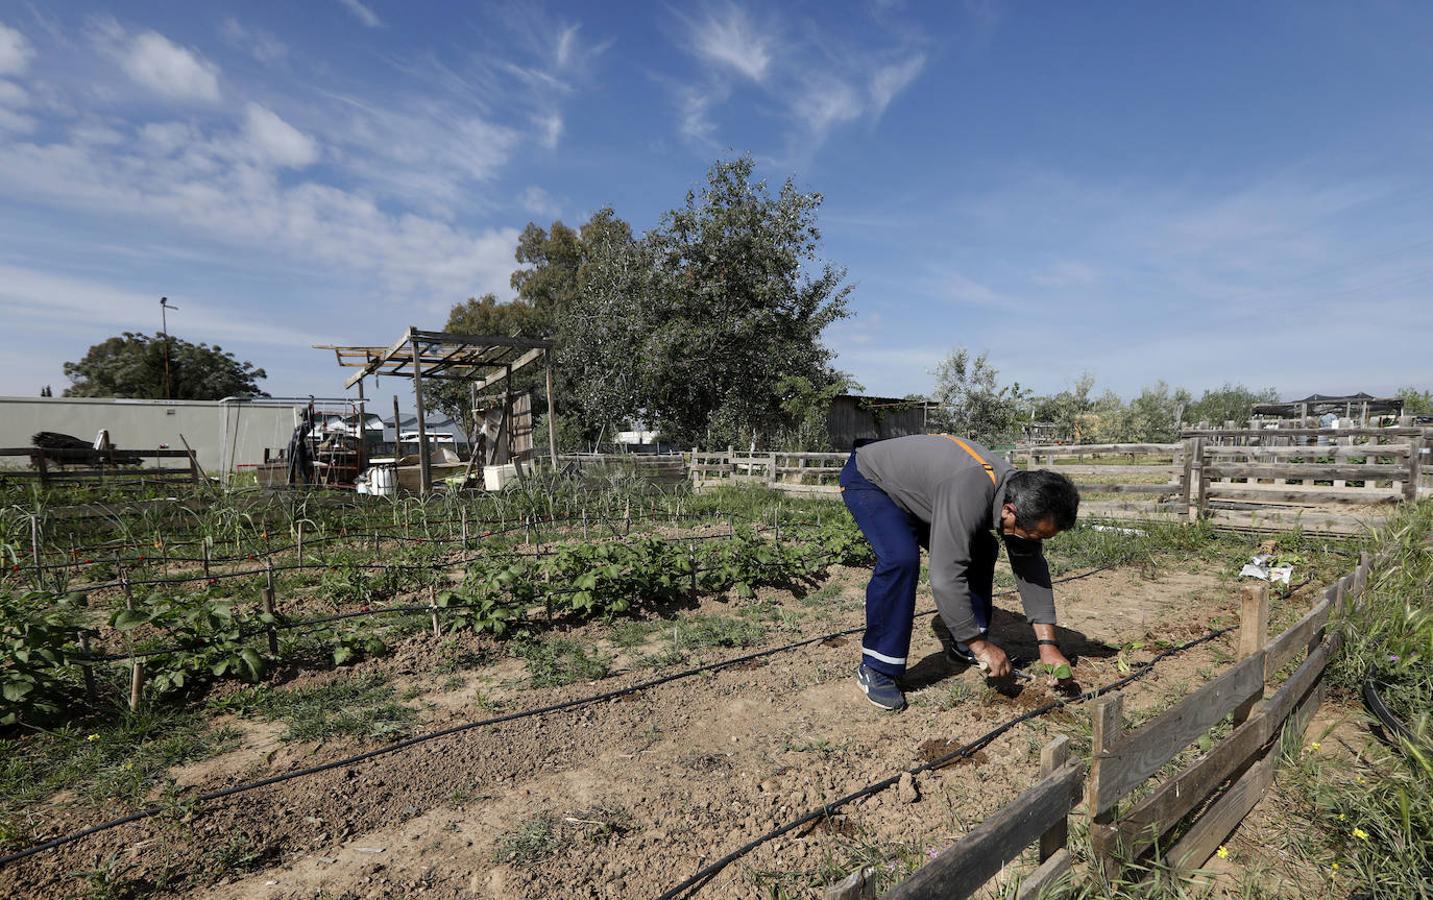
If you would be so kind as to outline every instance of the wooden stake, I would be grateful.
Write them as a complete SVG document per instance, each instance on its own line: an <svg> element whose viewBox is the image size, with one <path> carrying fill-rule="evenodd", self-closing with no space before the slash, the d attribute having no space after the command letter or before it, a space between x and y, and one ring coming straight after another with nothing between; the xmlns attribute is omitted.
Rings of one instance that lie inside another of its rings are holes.
<svg viewBox="0 0 1433 900"><path fill-rule="evenodd" d="M263 595L263 611L271 616L275 615L276 609L276 590L272 559L266 561L266 585ZM278 652L277 631L271 623L267 628L267 639L269 650L271 655L277 656Z"/></svg>
<svg viewBox="0 0 1433 900"><path fill-rule="evenodd" d="M1068 758L1069 748L1069 738L1061 734L1044 747L1041 754L1041 778L1047 778L1064 766ZM1042 862L1066 846L1068 835L1068 817L1062 817L1058 823L1043 834L1040 839L1039 858Z"/></svg>
<svg viewBox="0 0 1433 900"><path fill-rule="evenodd" d="M131 711L137 711L140 704L144 675L143 664L131 655L130 659L131 667L131 677L129 701L129 707ZM129 611L134 609L134 600L130 583L126 572L122 569L120 573L120 580L125 599L126 607Z"/></svg>
<svg viewBox="0 0 1433 900"><path fill-rule="evenodd" d="M87 700L93 705L97 702L97 691L91 663L87 662L81 666ZM80 637L80 645L82 653L87 657L91 657L91 647L88 632L82 631Z"/></svg>
<svg viewBox="0 0 1433 900"><path fill-rule="evenodd" d="M1244 660L1259 653L1268 644L1269 586L1267 582L1261 582L1258 586L1245 588L1242 592L1238 646L1238 660ZM1236 707L1232 715L1235 726L1245 722L1262 699L1262 689L1259 694Z"/></svg>
<svg viewBox="0 0 1433 900"><path fill-rule="evenodd" d="M430 603L430 613L432 629L435 637L441 637L441 631L436 598L436 587L433 585L429 585Z"/></svg>
<svg viewBox="0 0 1433 900"><path fill-rule="evenodd" d="M461 526L461 533L462 549L467 552L468 546L468 515L466 507L460 508Z"/></svg>
<svg viewBox="0 0 1433 900"><path fill-rule="evenodd" d="M210 555L209 540L206 536L202 543L203 571L206 579L211 578L211 570Z"/></svg>
<svg viewBox="0 0 1433 900"><path fill-rule="evenodd" d="M304 561L304 540L305 528L304 523L301 519L297 526L297 556L299 565L302 565Z"/></svg>
<svg viewBox="0 0 1433 900"><path fill-rule="evenodd" d="M32 551L35 585L37 590L43 590L43 574L40 558L39 533L38 517L32 513L30 517Z"/></svg>

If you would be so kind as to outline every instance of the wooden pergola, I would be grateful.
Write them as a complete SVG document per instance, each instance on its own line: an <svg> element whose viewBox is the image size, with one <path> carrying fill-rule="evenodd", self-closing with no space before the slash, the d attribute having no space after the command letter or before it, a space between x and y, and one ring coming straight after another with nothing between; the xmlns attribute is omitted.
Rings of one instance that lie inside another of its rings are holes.
<svg viewBox="0 0 1433 900"><path fill-rule="evenodd" d="M333 350L339 366L360 369L346 380L345 388L357 387L360 410L364 407L364 380L371 376L412 377L415 392L422 490L426 493L431 487L431 459L428 445L422 385L425 379L470 382L474 395L499 384L503 385L505 412L511 406L511 379L514 372L539 361L545 365L550 453L555 467L556 455L552 368L550 354L553 344L549 341L493 335L478 335L427 331L410 326L392 346L351 346L315 345L316 349Z"/></svg>

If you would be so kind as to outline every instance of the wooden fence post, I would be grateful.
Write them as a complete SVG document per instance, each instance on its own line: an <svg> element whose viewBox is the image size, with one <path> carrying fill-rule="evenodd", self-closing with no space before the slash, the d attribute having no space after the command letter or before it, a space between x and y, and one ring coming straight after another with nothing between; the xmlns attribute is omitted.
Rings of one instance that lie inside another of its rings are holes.
<svg viewBox="0 0 1433 900"><path fill-rule="evenodd" d="M1421 460L1422 450L1426 440L1421 432L1409 438L1408 476L1403 485L1403 493L1405 502L1416 502L1419 496L1419 485L1422 475Z"/></svg>
<svg viewBox="0 0 1433 900"><path fill-rule="evenodd" d="M97 691L91 662L87 662L81 666L87 700L93 705L97 700ZM87 629L80 632L80 648L85 657L91 657L91 646Z"/></svg>
<svg viewBox="0 0 1433 900"><path fill-rule="evenodd" d="M1105 798L1100 795L1101 773L1106 764L1105 757L1119 740L1122 730L1122 697L1117 693L1097 700L1092 712L1092 747L1087 804L1092 814L1090 837L1093 851L1104 871L1113 876L1119 865L1116 855L1114 823L1116 816L1118 798Z"/></svg>
<svg viewBox="0 0 1433 900"><path fill-rule="evenodd" d="M272 561L270 557L266 562L266 585L264 589L262 602L264 612L271 616L275 615L276 605L276 588ZM277 633L274 625L270 623L267 627L267 641L270 654L277 657L278 653Z"/></svg>
<svg viewBox="0 0 1433 900"><path fill-rule="evenodd" d="M1269 585L1266 581L1258 585L1244 588L1242 592L1239 632L1238 659L1243 660L1255 655L1263 650L1268 641ZM1262 698L1263 692L1262 686L1257 694L1239 705L1232 714L1234 725L1245 723Z"/></svg>
<svg viewBox="0 0 1433 900"><path fill-rule="evenodd" d="M1044 747L1041 754L1041 778L1048 778L1065 765L1069 752L1069 738L1061 734ZM1065 847L1068 839L1068 816L1061 818L1058 824L1046 831L1040 838L1039 859L1043 862Z"/></svg>
<svg viewBox="0 0 1433 900"><path fill-rule="evenodd" d="M1192 523L1198 522L1204 512L1206 504L1206 493L1204 473L1204 437L1194 437L1191 455L1187 510L1188 520Z"/></svg>

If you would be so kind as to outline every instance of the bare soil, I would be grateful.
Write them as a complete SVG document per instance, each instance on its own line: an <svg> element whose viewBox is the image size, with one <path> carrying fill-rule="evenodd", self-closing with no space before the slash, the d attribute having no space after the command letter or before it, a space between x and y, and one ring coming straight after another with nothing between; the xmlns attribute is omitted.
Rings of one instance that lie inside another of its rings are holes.
<svg viewBox="0 0 1433 900"><path fill-rule="evenodd" d="M87 886L75 873L106 867L132 891L220 898L344 898L424 895L451 898L652 897L759 834L861 787L942 755L1053 696L1042 682L1003 692L989 689L980 673L944 661L926 616L917 619L906 689L913 706L894 716L867 703L851 677L859 657L859 635L825 641L742 666L680 680L612 701L472 730L359 764L280 784L210 805L124 826L0 870L0 889L17 898L82 895ZM1069 733L1081 753L1088 750L1087 712L1076 706L1020 725L962 763L926 773L762 846L721 872L699 892L705 898L749 898L780 884L793 896L820 896L816 886L858 866L863 853L889 859L902 849L912 866L952 842L1036 780L1040 747L1057 733ZM1062 642L1085 688L1118 679L1117 647L1135 641L1176 643L1233 620L1238 592L1208 571L1176 571L1149 578L1133 570L1115 570L1057 586ZM399 688L421 689L421 729L427 730L614 688L662 673L637 662L645 648L621 651L606 640L607 627L592 623L566 635L612 654L614 676L540 691L527 686L525 666L482 637L464 639L488 661L461 673L461 687L435 671L442 644L417 634L388 656L345 671L299 675L295 685L383 670ZM208 790L330 759L375 745L283 742L279 725L234 719L243 734L238 750L173 771L180 785ZM792 613L789 627L769 626L764 647L860 625L865 570L839 568L819 604L788 591L765 591L760 598ZM1228 665L1232 641L1224 638L1168 659L1124 691L1129 713L1160 709ZM1014 597L1000 597L993 637L1014 656L1033 659L1035 644ZM94 810L81 813L56 799L41 831L56 834L97 821ZM680 614L731 614L739 604L710 598ZM702 649L692 663L726 658L753 650ZM1126 662L1149 658L1153 647L1125 653Z"/></svg>

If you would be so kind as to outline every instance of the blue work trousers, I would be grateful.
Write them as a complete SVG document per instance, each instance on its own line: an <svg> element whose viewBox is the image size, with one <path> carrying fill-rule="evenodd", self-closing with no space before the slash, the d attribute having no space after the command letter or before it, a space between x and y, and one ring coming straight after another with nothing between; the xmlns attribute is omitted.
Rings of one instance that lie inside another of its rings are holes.
<svg viewBox="0 0 1433 900"><path fill-rule="evenodd" d="M864 665L896 679L906 670L920 570L920 547L929 545L930 524L901 508L893 499L859 472L853 451L839 478L843 500L876 554L875 567L866 592L866 629L862 645ZM982 534L972 541L972 559L967 571L973 615L982 632L988 631L991 617L993 572L999 548L993 534Z"/></svg>

